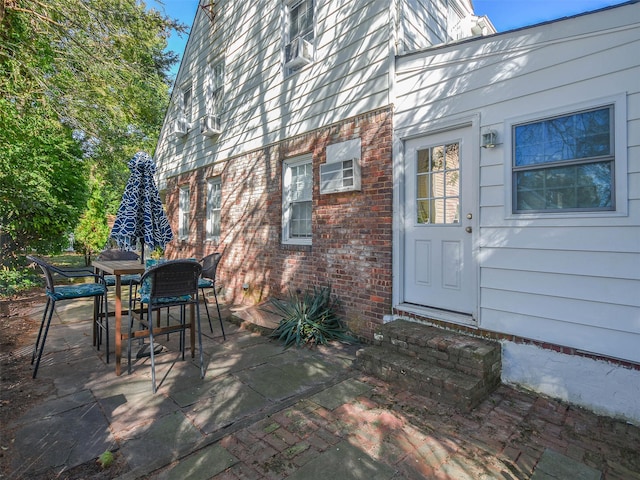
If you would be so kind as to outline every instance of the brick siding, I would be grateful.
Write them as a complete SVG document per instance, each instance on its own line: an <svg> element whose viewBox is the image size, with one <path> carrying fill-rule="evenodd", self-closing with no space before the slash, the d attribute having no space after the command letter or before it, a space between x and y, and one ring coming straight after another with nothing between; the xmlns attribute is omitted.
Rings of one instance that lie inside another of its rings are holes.
<svg viewBox="0 0 640 480"><path fill-rule="evenodd" d="M257 304L272 296L284 296L290 290L306 291L314 286L331 286L341 305L341 314L353 331L363 339L371 340L376 326L382 323L383 315L391 313L392 269L392 113L389 107L353 118L238 156L168 179L166 192L167 212L173 228L177 233L179 186L190 184L190 235L187 241L175 240L168 245L167 257L201 257L214 251L224 251L219 276L225 300L230 303ZM312 246L283 245L281 241L282 183L282 165L284 159L312 152L314 185L313 190ZM362 191L319 195L319 166L326 161L326 146L359 137L362 145ZM220 241L217 245L205 239L207 179L220 175L222 187L222 224Z"/></svg>

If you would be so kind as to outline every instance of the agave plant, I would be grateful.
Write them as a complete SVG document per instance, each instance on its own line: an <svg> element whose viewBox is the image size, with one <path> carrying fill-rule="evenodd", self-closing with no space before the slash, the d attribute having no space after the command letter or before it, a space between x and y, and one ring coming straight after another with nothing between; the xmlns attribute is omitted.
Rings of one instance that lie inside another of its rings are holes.
<svg viewBox="0 0 640 480"><path fill-rule="evenodd" d="M298 348L305 344L317 345L327 343L332 340L337 340L351 343L355 341L344 324L336 314L337 300L331 299L331 287L318 288L314 286L313 290L302 294L297 294L290 291L287 300L282 300L273 298L269 301L276 311L270 312L283 317L276 329L269 336L283 341L286 349L295 344Z"/></svg>

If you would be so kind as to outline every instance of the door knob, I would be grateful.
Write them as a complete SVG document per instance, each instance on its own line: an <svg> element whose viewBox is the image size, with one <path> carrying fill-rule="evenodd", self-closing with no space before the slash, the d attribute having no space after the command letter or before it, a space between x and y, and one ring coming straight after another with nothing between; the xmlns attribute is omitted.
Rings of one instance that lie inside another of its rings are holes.
<svg viewBox="0 0 640 480"><path fill-rule="evenodd" d="M472 219L472 213L468 213L466 216L467 219Z"/></svg>
<svg viewBox="0 0 640 480"><path fill-rule="evenodd" d="M471 226L467 226L465 229L465 230L467 233L471 233L472 232L472 228Z"/></svg>

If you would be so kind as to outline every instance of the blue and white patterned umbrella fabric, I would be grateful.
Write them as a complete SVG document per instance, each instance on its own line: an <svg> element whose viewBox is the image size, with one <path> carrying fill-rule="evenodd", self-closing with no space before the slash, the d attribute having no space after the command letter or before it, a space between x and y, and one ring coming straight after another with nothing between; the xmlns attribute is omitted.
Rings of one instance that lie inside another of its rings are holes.
<svg viewBox="0 0 640 480"><path fill-rule="evenodd" d="M137 152L128 164L131 174L124 191L122 199L110 237L115 240L120 248L128 250L135 250L139 238L151 251L158 247L165 248L167 243L173 239L173 234L160 199L159 193L154 178L156 170L155 163L151 156L144 152Z"/></svg>

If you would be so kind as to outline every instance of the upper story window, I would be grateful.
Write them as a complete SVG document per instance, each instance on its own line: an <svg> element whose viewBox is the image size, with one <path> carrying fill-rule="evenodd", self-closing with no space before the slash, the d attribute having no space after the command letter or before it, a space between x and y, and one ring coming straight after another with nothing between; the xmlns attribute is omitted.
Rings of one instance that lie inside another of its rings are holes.
<svg viewBox="0 0 640 480"><path fill-rule="evenodd" d="M314 40L315 36L314 27L314 0L292 0L285 3L286 11L286 21L285 50L284 54L285 60L285 73L289 75L299 70L306 65L312 62L314 57Z"/></svg>
<svg viewBox="0 0 640 480"><path fill-rule="evenodd" d="M181 186L179 192L179 217L178 236L180 240L184 240L188 239L189 233L189 219L190 197L190 193L189 186Z"/></svg>
<svg viewBox="0 0 640 480"><path fill-rule="evenodd" d="M206 204L207 208L206 219L206 239L212 241L219 241L221 229L221 208L222 204L221 199L221 180L219 176L208 180L207 183L207 197Z"/></svg>
<svg viewBox="0 0 640 480"><path fill-rule="evenodd" d="M222 116L224 105L224 75L225 65L224 60L217 60L208 65L205 78L205 94L206 114L202 121L201 128L201 134L208 136L212 136L219 135L222 130Z"/></svg>
<svg viewBox="0 0 640 480"><path fill-rule="evenodd" d="M615 160L614 104L518 124L512 126L513 152L512 175L513 213L554 213L574 211L585 212L616 210Z"/></svg>
<svg viewBox="0 0 640 480"><path fill-rule="evenodd" d="M192 87L189 85L185 85L176 92L176 117L173 122L171 128L171 134L178 138L182 138L186 136L191 128L192 104Z"/></svg>
<svg viewBox="0 0 640 480"><path fill-rule="evenodd" d="M181 88L180 92L178 108L179 108L179 115L183 117L186 122L191 122L192 114L192 88L190 85Z"/></svg>
<svg viewBox="0 0 640 480"><path fill-rule="evenodd" d="M282 242L289 244L302 244L310 245L312 236L312 192L313 186L312 155L305 155L300 157L286 160L283 165L283 224Z"/></svg>
<svg viewBox="0 0 640 480"><path fill-rule="evenodd" d="M208 115L221 115L223 108L224 84L225 64L224 60L218 60L209 64L207 70L205 84L206 110Z"/></svg>

